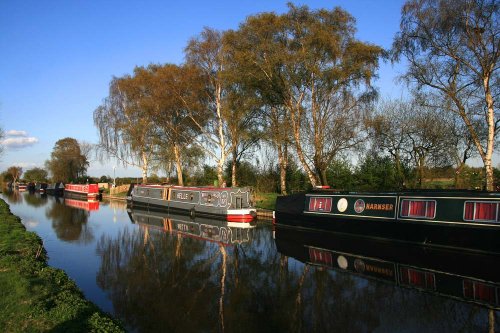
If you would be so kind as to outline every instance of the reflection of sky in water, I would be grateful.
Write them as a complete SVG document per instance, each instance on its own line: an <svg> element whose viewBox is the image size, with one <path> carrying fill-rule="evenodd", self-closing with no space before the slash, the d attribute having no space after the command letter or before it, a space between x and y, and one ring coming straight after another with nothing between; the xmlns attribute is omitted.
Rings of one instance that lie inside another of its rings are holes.
<svg viewBox="0 0 500 333"><path fill-rule="evenodd" d="M139 327L148 327L144 320L163 321L174 320L184 314L199 315L210 321L217 321L218 316L209 311L219 308L221 268L223 264L223 253L227 253L225 289L226 330L260 331L272 328L276 331L311 331L332 331L417 332L486 331L488 315L486 310L477 306L447 298L399 287L387 282L378 281L345 272L334 262L335 269L307 265L291 257L286 258L277 251L270 225L260 223L252 231L250 241L237 245L223 245L224 251L217 242L183 236L181 259L190 258L186 263L188 279L177 275L170 265L176 264L177 258L165 258L173 253L178 235L139 225L131 222L124 202L101 202L97 211L85 211L63 206L63 201L49 196L43 198L31 197L27 200L28 192L10 201L5 193L1 195L9 203L12 212L20 217L28 230L34 231L42 238L52 266L64 269L89 299L108 312L118 312L136 322ZM97 253L97 245L107 239L111 249L121 249L120 267L112 268L117 271L102 271L102 259L113 255L109 253ZM213 293L207 292L211 287L196 279L198 271L188 271L195 268L210 275L203 277L212 283ZM144 230L150 232L151 252L144 252ZM108 288L104 290L97 285L96 279L109 279L111 275L119 281L107 281ZM201 308L182 308L193 305L199 292L205 298L198 300ZM160 271L148 266L153 263L164 265ZM246 329L242 329L241 320L252 321L243 323ZM498 328L500 320L497 310L496 316Z"/></svg>
<svg viewBox="0 0 500 333"><path fill-rule="evenodd" d="M32 229L37 227L39 223L39 221L33 220L26 220L28 221L23 221L23 223L28 229Z"/></svg>

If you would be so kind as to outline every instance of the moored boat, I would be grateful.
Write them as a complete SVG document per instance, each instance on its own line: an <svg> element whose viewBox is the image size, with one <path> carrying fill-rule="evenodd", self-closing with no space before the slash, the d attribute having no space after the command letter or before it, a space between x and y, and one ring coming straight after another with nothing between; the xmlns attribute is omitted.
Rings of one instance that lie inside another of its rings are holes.
<svg viewBox="0 0 500 333"><path fill-rule="evenodd" d="M92 200L96 200L98 199L100 194L98 186L98 184L66 184L64 189L65 193L66 194L70 195L83 197Z"/></svg>
<svg viewBox="0 0 500 333"><path fill-rule="evenodd" d="M156 209L188 214L193 218L198 215L226 219L227 221L245 223L251 222L256 216L256 209L252 206L253 201L251 189L246 187L236 188L196 187L189 187L165 185L130 185L134 186L129 190L129 194L127 199L129 204L134 207L143 207L151 209Z"/></svg>
<svg viewBox="0 0 500 333"><path fill-rule="evenodd" d="M16 185L16 189L19 191L26 191L28 189L28 185L23 183L19 183Z"/></svg>
<svg viewBox="0 0 500 333"><path fill-rule="evenodd" d="M315 190L310 192L278 197L276 202L275 219L276 224L301 228L327 230L332 231L435 246L461 248L500 253L500 193L476 191L417 191L374 193L344 192L329 190Z"/></svg>
<svg viewBox="0 0 500 333"><path fill-rule="evenodd" d="M46 183L36 183L35 186L35 191L40 193L45 195L46 191L48 184Z"/></svg>
<svg viewBox="0 0 500 333"><path fill-rule="evenodd" d="M47 185L45 191L48 194L56 196L62 196L64 193L64 189L65 187L63 183L59 182L57 183L52 183Z"/></svg>

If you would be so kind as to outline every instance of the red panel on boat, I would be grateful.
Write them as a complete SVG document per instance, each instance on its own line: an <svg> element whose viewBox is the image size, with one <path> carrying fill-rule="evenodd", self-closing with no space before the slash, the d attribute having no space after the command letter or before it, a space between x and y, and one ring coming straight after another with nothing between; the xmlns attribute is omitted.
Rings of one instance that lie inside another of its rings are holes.
<svg viewBox="0 0 500 333"><path fill-rule="evenodd" d="M328 251L313 248L309 248L309 252L310 260L312 263L324 265L331 267L333 266L333 262L332 253Z"/></svg>
<svg viewBox="0 0 500 333"><path fill-rule="evenodd" d="M309 203L309 211L326 212L331 212L332 204L332 198L328 197L311 197Z"/></svg>

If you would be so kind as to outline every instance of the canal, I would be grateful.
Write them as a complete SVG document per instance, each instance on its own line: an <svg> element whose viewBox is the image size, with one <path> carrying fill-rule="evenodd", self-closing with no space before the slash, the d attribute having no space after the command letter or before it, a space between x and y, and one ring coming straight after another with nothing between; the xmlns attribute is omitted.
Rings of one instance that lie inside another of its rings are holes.
<svg viewBox="0 0 500 333"><path fill-rule="evenodd" d="M336 235L323 235L286 229L273 230L271 222L260 222L245 229L230 225L225 222L205 219L192 220L186 216L169 216L160 213L135 210L127 211L126 203L117 201L92 203L36 194L13 192L0 195L10 206L12 213L20 217L28 230L35 232L42 238L49 257L50 265L64 270L78 285L88 299L123 322L127 330L139 332L425 332L500 332L500 295L498 258L480 255L463 256L459 253L436 253L427 249L406 248L396 244L384 244Z"/></svg>

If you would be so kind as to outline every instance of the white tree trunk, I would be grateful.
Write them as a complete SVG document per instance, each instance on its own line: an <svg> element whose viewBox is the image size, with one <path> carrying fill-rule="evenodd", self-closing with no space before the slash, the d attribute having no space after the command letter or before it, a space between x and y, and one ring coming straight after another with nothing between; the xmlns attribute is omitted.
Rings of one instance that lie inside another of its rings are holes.
<svg viewBox="0 0 500 333"><path fill-rule="evenodd" d="M141 155L142 161L142 180L143 184L147 184L148 170L148 163L149 161L148 156L146 152L142 152L142 157Z"/></svg>
<svg viewBox="0 0 500 333"><path fill-rule="evenodd" d="M176 164L176 169L178 181L178 185L182 186L184 185L183 183L182 166L180 153L178 145L174 145L174 152Z"/></svg>

